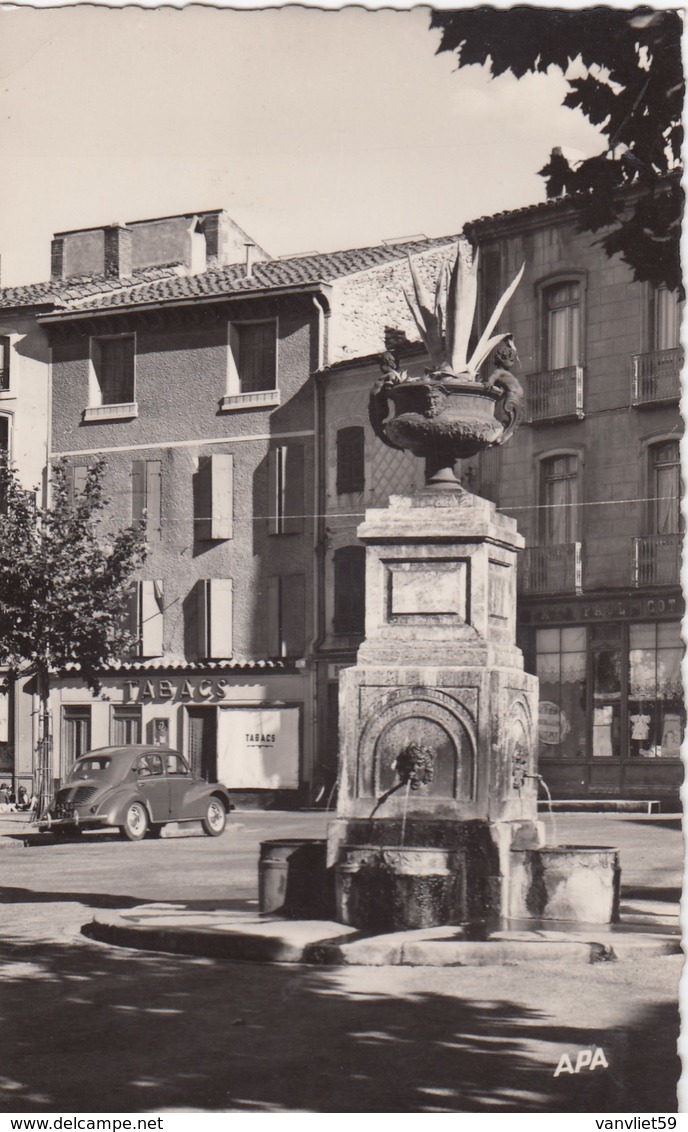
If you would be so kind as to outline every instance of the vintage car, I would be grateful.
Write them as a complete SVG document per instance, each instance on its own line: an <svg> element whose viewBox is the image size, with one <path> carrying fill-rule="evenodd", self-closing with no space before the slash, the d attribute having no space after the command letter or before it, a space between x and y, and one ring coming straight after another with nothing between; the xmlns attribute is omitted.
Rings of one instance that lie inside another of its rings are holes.
<svg viewBox="0 0 688 1132"><path fill-rule="evenodd" d="M233 809L227 790L220 784L207 782L194 776L184 758L177 752L161 746L124 746L100 748L87 753L76 761L65 783L56 793L45 817L39 824L39 828L57 835L72 836L86 830L109 828L118 829L123 837L131 841L140 840L147 834L158 836L166 823L200 821L207 836L219 836L225 828L228 813Z"/></svg>

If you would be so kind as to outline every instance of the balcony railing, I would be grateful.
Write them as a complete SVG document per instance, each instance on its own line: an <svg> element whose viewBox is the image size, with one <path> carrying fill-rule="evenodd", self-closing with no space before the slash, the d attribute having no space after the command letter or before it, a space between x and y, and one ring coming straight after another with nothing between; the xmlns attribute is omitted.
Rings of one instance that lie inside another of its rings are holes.
<svg viewBox="0 0 688 1132"><path fill-rule="evenodd" d="M566 418L583 419L583 366L575 365L561 369L553 370L531 375L528 380L526 399L526 418L529 423L546 422Z"/></svg>
<svg viewBox="0 0 688 1132"><path fill-rule="evenodd" d="M580 594L582 590L582 563L581 542L528 548L520 555L519 586L520 592L524 594L550 594L559 593Z"/></svg>
<svg viewBox="0 0 688 1132"><path fill-rule="evenodd" d="M632 403L635 406L680 400L680 375L683 362L683 353L680 347L672 349L655 351L633 356L632 391Z"/></svg>
<svg viewBox="0 0 688 1132"><path fill-rule="evenodd" d="M682 534L665 534L634 538L634 571L633 582L634 586L657 585L678 585L680 578Z"/></svg>

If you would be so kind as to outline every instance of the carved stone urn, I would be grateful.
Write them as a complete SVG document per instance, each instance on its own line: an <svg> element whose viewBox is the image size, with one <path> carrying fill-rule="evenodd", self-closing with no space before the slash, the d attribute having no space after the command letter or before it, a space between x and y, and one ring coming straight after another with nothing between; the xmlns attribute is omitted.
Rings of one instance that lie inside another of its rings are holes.
<svg viewBox="0 0 688 1132"><path fill-rule="evenodd" d="M386 384L374 395L376 399L374 427L377 435L390 446L408 451L426 460L426 485L435 489L449 488L455 490L459 485L454 469L456 460L471 457L489 446L502 443L507 437L507 426L495 418L495 407L503 398L503 392L480 383L445 377L441 380L408 380L395 385ZM379 419L384 402L392 402L396 414L385 420Z"/></svg>

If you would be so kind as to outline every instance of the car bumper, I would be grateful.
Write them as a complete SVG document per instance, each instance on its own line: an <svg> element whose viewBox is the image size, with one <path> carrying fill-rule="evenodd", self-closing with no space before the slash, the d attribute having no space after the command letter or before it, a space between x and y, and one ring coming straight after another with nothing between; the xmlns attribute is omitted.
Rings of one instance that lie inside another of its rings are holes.
<svg viewBox="0 0 688 1132"><path fill-rule="evenodd" d="M77 813L72 816L64 818L52 818L48 815L38 822L39 831L49 832L59 829L97 829L114 825L112 817L106 816L96 816L80 817Z"/></svg>

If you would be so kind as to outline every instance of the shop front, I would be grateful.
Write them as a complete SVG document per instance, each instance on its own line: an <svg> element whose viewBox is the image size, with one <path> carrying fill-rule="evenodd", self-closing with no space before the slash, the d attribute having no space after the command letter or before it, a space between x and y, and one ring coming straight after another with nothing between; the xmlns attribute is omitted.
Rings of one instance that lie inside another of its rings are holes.
<svg viewBox="0 0 688 1132"><path fill-rule="evenodd" d="M658 800L667 808L678 808L678 793L683 777L680 750L685 727L685 710L681 678L681 620L683 605L680 593L649 596L626 595L620 598L547 603L524 603L519 613L528 668L540 679L539 734L539 769L554 798L601 798Z"/></svg>
<svg viewBox="0 0 688 1132"><path fill-rule="evenodd" d="M207 672L168 669L123 671L104 678L101 695L93 697L80 683L63 680L56 684L52 696L54 770L56 780L63 780L78 757L89 750L110 745L154 744L180 750L196 774L210 781L220 781L233 793L237 805L292 808L306 802L311 760L306 741L310 733L309 678L305 672L279 669L273 672L225 671L219 668Z"/></svg>

